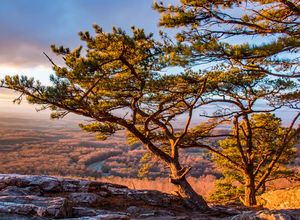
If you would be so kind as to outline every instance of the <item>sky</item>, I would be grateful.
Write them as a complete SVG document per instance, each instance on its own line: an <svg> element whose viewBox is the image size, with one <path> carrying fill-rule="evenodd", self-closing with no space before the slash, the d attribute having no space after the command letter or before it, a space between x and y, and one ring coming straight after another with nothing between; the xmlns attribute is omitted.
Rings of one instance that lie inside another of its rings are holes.
<svg viewBox="0 0 300 220"><path fill-rule="evenodd" d="M152 9L152 0L0 0L0 79L7 75L13 75L18 74L31 76L39 80L43 83L49 83L49 77L52 72L51 64L43 54L44 51L54 60L59 61L59 57L52 53L49 45L54 44L58 46L62 45L67 47L74 48L82 44L77 33L81 31L88 31L93 32L92 25L97 24L102 27L105 31L110 31L113 26L120 27L129 32L132 26L140 27L144 28L147 33L152 32L158 34L158 24L159 14ZM20 105L13 104L12 99L18 95L11 92L5 91L0 89L0 116L3 117L9 115L24 117L30 115L30 117L49 117L49 112L36 114L35 107L31 106L24 102Z"/></svg>
<svg viewBox="0 0 300 220"><path fill-rule="evenodd" d="M44 51L56 62L59 58L50 51L50 44L63 45L67 47L74 48L81 44L78 34L79 31L92 31L92 25L97 24L102 27L105 31L110 31L113 26L120 27L129 32L132 25L144 28L146 32L153 32L157 37L159 15L156 11L152 10L152 0L0 0L0 78L3 78L7 74L11 75L18 74L32 76L44 83L49 83L49 76L52 72L51 64L43 54ZM23 112L35 113L34 107L30 106L25 103L18 107L12 104L12 94L0 89L0 114ZM285 110L280 113L284 118L291 114ZM170 0L169 1L175 2L178 0Z"/></svg>
<svg viewBox="0 0 300 220"><path fill-rule="evenodd" d="M129 31L131 26L143 27L148 32L157 32L158 13L152 10L152 0L12 0L1 0L0 13L0 78L8 74L23 74L33 76L43 82L48 82L49 74L52 73L51 65L43 54L44 51L55 60L56 58L49 48L51 44L62 45L72 48L79 46L80 42L78 35L78 31L92 31L92 25L96 23L106 31L110 31L113 25Z"/></svg>

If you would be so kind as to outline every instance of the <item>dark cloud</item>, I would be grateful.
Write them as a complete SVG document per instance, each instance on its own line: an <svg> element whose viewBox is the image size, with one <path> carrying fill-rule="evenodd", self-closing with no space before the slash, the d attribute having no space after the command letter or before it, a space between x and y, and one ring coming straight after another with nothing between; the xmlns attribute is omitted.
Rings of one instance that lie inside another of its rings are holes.
<svg viewBox="0 0 300 220"><path fill-rule="evenodd" d="M148 32L155 32L158 19L158 15L151 8L152 0L115 0L111 1L107 0L41 0L1 0L0 13L0 65L17 65L34 66L48 63L42 53L44 51L49 52L49 45L53 43L73 47L80 44L77 33L83 30L91 30L92 23L97 23L107 31L113 26L121 27L127 30L133 25L140 27L144 27Z"/></svg>

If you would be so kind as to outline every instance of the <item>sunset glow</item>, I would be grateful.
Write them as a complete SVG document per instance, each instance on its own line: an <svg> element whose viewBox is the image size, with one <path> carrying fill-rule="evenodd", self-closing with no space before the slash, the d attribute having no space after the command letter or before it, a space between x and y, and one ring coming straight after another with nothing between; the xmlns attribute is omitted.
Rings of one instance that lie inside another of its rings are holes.
<svg viewBox="0 0 300 220"><path fill-rule="evenodd" d="M28 219L200 219L300 219L300 7L300 0L123 0L0 0L0 220Z"/></svg>

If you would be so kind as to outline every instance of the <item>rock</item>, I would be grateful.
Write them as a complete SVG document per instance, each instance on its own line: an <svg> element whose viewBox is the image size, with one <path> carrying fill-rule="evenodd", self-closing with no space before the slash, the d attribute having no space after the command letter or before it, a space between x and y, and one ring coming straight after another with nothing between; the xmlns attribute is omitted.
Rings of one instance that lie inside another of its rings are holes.
<svg viewBox="0 0 300 220"><path fill-rule="evenodd" d="M118 219L123 219L125 220L130 219L128 214L123 212L114 212L106 210L98 210L94 209L94 211L96 214L92 216L87 216L78 218L66 219L63 220L67 220L101 220L108 220L113 219L111 220Z"/></svg>
<svg viewBox="0 0 300 220"><path fill-rule="evenodd" d="M0 196L0 213L26 215L30 216L30 215L42 217L49 217L53 218L70 217L72 214L72 209L71 205L67 199L58 197L50 198L46 197L30 196Z"/></svg>
<svg viewBox="0 0 300 220"><path fill-rule="evenodd" d="M290 220L294 219L292 217L287 215L283 213L271 213L267 211L263 211L256 213L256 216L261 219L272 220Z"/></svg>
<svg viewBox="0 0 300 220"><path fill-rule="evenodd" d="M147 212L149 213L144 213L139 215L139 217L143 218L156 216L156 213L154 212Z"/></svg>
<svg viewBox="0 0 300 220"><path fill-rule="evenodd" d="M176 196L168 194L153 190L128 190L126 196L129 201L136 201L135 202L136 204L138 200L139 204L141 204L141 203L159 207L165 207L171 209L176 209L181 210L184 206L184 202ZM133 203L132 205L134 205L134 202Z"/></svg>
<svg viewBox="0 0 300 220"><path fill-rule="evenodd" d="M0 174L0 182L1 182L0 186L0 190L9 186L25 187L32 186L37 186L42 190L46 192L59 192L61 188L60 183L60 182L57 178L53 177L45 176L31 176L27 175L9 174Z"/></svg>
<svg viewBox="0 0 300 220"><path fill-rule="evenodd" d="M126 209L126 212L132 215L133 216L137 216L141 218L151 217L155 216L168 217L175 216L175 213L171 211L167 210L154 210L150 208L146 208L134 206L131 206Z"/></svg>
<svg viewBox="0 0 300 220"><path fill-rule="evenodd" d="M175 214L170 210L182 211L186 209L181 201L178 197L156 191L146 190L132 190L124 186L100 182L57 177L10 174L0 174L0 215L10 215L15 214L24 216L58 218L65 218L72 217L100 219L128 219L128 215L138 216L143 214L157 216L172 216ZM121 212L128 210L128 212Z"/></svg>
<svg viewBox="0 0 300 220"><path fill-rule="evenodd" d="M247 211L245 212L244 212L231 218L231 220L259 220L256 216L255 217L256 213L252 211Z"/></svg>
<svg viewBox="0 0 300 220"><path fill-rule="evenodd" d="M206 220L210 219L214 220L221 219L245 220L264 219L281 219L285 220L296 219L300 219L300 210L277 210L273 211L263 210L258 212L253 210L247 212L224 206L213 206L211 210L207 213L193 212L184 206L184 202L176 196L151 190L133 190L123 186L112 184L93 181L56 177L42 176L35 176L11 174L0 174L0 220L39 220L59 218L68 219L87 220L97 220L102 219L106 220L119 219L141 219L170 220L189 219Z"/></svg>
<svg viewBox="0 0 300 220"><path fill-rule="evenodd" d="M171 212L172 211L162 210L157 210L155 211L156 215L161 216L175 216L175 213Z"/></svg>
<svg viewBox="0 0 300 220"><path fill-rule="evenodd" d="M131 206L127 208L126 211L127 212L131 214L138 214L142 212L145 212L145 210L146 209L135 206Z"/></svg>
<svg viewBox="0 0 300 220"><path fill-rule="evenodd" d="M97 214L97 213L96 209L84 207L73 207L72 212L73 216L79 217L90 216L96 216Z"/></svg>
<svg viewBox="0 0 300 220"><path fill-rule="evenodd" d="M78 192L80 193L73 193L69 194L68 198L74 205L78 205L90 207L95 207L99 206L99 203L101 206L101 201L103 201L102 197L94 193L82 192Z"/></svg>
<svg viewBox="0 0 300 220"><path fill-rule="evenodd" d="M65 193L70 194L70 198L77 197L78 201L91 205L95 201L99 202L99 204L108 205L112 203L116 206L125 207L123 206L142 205L142 204L161 207L165 207L173 209L179 209L183 207L183 203L178 197L156 191L146 190L133 190L126 188L128 187L118 185L93 181L68 179L69 178L63 178L44 176L35 176L12 174L0 174L0 189L4 195L11 187L16 195L23 195L27 194L28 189L35 189L35 195L39 195L43 194L48 195L60 194ZM83 193L92 193L93 195Z"/></svg>
<svg viewBox="0 0 300 220"><path fill-rule="evenodd" d="M232 215L237 215L243 213L239 210L231 207L227 207L219 205L215 205L211 207L212 211L216 212L217 213L222 213Z"/></svg>
<svg viewBox="0 0 300 220"><path fill-rule="evenodd" d="M253 211L248 211L238 215L231 218L231 220L289 220L300 219L300 210L295 211L275 210L269 211L271 210L262 210L257 212Z"/></svg>
<svg viewBox="0 0 300 220"><path fill-rule="evenodd" d="M73 218L69 220L129 220L130 218L130 217L126 215L114 214L102 214L92 217Z"/></svg>
<svg viewBox="0 0 300 220"><path fill-rule="evenodd" d="M40 196L42 194L40 188L36 186L32 186L22 188L15 186L9 186L0 191L0 196L10 196L8 195L14 196L18 196L33 195Z"/></svg>
<svg viewBox="0 0 300 220"><path fill-rule="evenodd" d="M10 214L4 214L6 215L0 214L0 220L45 220L45 218L39 217L29 216Z"/></svg>
<svg viewBox="0 0 300 220"><path fill-rule="evenodd" d="M30 186L37 186L44 192L49 193L72 192L90 192L103 191L104 195L108 191L116 191L124 189L126 192L127 187L115 184L103 183L94 181L80 180L76 180L67 178L51 177L47 176L29 175L7 174L0 174L0 191L9 186L15 186L24 188Z"/></svg>

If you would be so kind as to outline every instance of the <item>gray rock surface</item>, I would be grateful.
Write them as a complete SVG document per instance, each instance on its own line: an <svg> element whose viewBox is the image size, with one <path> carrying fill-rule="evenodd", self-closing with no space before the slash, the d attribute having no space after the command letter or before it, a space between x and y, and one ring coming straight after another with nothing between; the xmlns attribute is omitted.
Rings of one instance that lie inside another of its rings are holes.
<svg viewBox="0 0 300 220"><path fill-rule="evenodd" d="M114 184L104 183L94 181L80 180L65 178L45 176L36 176L12 174L0 174L0 220L3 215L13 219L54 218L63 218L98 219L127 219L131 217L138 217L138 215L143 215L145 210L149 213L153 212L157 215L165 215L169 212L172 216L176 211L185 210L184 204L178 197L156 191L142 191L132 190L124 186ZM137 207L142 211L138 212L126 212L127 207ZM18 218L14 217L18 214Z"/></svg>
<svg viewBox="0 0 300 220"><path fill-rule="evenodd" d="M70 217L72 214L72 207L70 203L67 199L59 197L41 197L28 195L26 196L0 196L0 213L17 214L29 216L31 215L35 216L44 217L50 217L57 218Z"/></svg>
<svg viewBox="0 0 300 220"><path fill-rule="evenodd" d="M270 211L266 210L256 211L242 211L232 208L217 206L213 206L211 210L205 213L194 212L186 208L183 201L176 196L149 190L132 190L124 186L93 181L71 179L67 178L44 176L36 176L12 174L0 174L0 220L33 220L56 219L99 220L130 219L148 219L177 220L182 219L213 220L224 219L231 220L274 219L295 220L300 219L300 214L299 210Z"/></svg>
<svg viewBox="0 0 300 220"><path fill-rule="evenodd" d="M297 209L293 210L263 210L255 212L256 211L247 211L235 216L230 219L233 220L300 220L300 210L295 210Z"/></svg>

